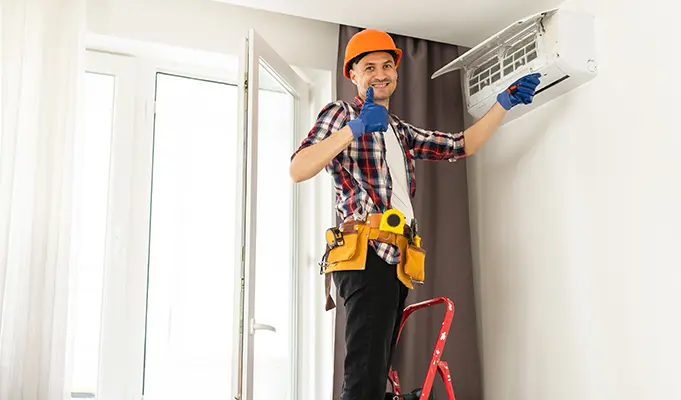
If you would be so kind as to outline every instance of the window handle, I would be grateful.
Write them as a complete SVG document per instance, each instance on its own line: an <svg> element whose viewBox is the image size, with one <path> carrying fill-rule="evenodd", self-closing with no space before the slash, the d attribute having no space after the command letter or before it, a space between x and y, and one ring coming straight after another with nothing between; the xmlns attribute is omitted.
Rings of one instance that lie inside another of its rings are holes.
<svg viewBox="0 0 681 400"><path fill-rule="evenodd" d="M256 330L270 330L268 331L276 332L276 328L273 326L265 324L258 323L257 324L253 318L251 321L251 334L254 334Z"/></svg>

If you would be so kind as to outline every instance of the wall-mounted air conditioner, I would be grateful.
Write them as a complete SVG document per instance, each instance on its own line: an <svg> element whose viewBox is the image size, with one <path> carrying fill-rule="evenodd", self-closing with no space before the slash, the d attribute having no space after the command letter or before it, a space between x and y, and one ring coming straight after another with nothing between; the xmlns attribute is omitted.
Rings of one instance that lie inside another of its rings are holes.
<svg viewBox="0 0 681 400"><path fill-rule="evenodd" d="M494 104L498 94L524 75L537 72L542 74L541 81L531 105L520 105L513 108L507 115L504 122L510 121L593 79L597 73L597 64L595 52L595 37L594 16L556 8L533 15L512 24L475 47L434 73L432 79L452 71L463 69L463 88L464 100L468 113L477 120L486 114Z"/></svg>

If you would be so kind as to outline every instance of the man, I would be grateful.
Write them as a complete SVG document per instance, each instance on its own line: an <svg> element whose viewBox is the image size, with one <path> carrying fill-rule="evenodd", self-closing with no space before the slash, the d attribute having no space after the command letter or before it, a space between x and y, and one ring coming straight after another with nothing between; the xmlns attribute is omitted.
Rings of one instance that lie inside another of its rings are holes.
<svg viewBox="0 0 681 400"><path fill-rule="evenodd" d="M407 225L404 235L397 234L387 241L388 232L376 232L382 214L396 209L408 223L413 219L412 199L415 193L414 169L415 159L442 160L457 160L473 154L480 149L498 127L508 110L518 104L529 104L539 83L539 73L524 77L498 96L498 101L487 114L464 132L448 133L418 128L388 113L390 99L397 87L397 71L402 55L388 33L367 29L353 36L346 47L344 73L357 87L358 94L353 103L338 101L326 105L319 114L316 123L292 157L289 174L296 183L315 177L324 167L333 179L336 193L336 208L343 221L348 221L340 235L346 238L336 243L327 237L332 253L327 252L327 278L331 275L346 308L346 352L341 400L380 400L384 398L388 373L407 294L418 271L418 258L419 244L405 238L411 228ZM363 247L361 241L365 235L369 244Z"/></svg>

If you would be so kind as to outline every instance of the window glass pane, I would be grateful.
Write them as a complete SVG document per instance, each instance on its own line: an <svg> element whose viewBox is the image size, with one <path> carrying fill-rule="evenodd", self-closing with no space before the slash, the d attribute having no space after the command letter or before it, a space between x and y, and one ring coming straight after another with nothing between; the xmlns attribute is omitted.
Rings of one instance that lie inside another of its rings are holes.
<svg viewBox="0 0 681 400"><path fill-rule="evenodd" d="M73 229L74 242L78 242L75 259L77 260L77 281L75 303L75 327L74 358L72 387L73 397L95 397L97 392L100 347L101 315L105 253L109 176L115 83L115 76L87 72L84 77L84 128L82 155L75 166L75 186L77 190L74 199L76 206L74 212L75 217Z"/></svg>
<svg viewBox="0 0 681 400"><path fill-rule="evenodd" d="M293 152L294 136L294 98L261 63L258 114L258 135L257 210L255 314L256 322L274 326L277 332L260 330L255 333L254 346L253 396L255 400L266 400L270 399L291 400L294 361L293 346L294 323L293 294L293 215L293 184L289 176L290 156Z"/></svg>
<svg viewBox="0 0 681 400"><path fill-rule="evenodd" d="M227 399L231 396L232 352L233 334L237 331L233 319L234 274L236 249L235 227L236 165L236 143L238 87L231 85L157 73L156 111L154 140L147 321L144 400Z"/></svg>

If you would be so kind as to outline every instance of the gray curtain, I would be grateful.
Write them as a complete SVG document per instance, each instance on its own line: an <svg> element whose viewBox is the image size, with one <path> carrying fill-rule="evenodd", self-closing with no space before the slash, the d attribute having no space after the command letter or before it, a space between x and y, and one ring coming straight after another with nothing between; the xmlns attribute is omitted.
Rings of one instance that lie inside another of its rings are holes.
<svg viewBox="0 0 681 400"><path fill-rule="evenodd" d="M470 242L466 165L465 159L455 163L417 161L416 170L417 193L414 202L414 209L422 234L423 246L427 251L425 284L410 292L407 304L441 296L449 297L455 304L455 315L442 359L449 363L457 400L476 400L483 399ZM450 132L458 132L464 128L463 105L460 76L456 73L447 74L435 80L430 79L432 73L467 50L457 46L391 34L396 44L405 52L399 70L398 87L390 103L390 111L416 126ZM417 311L409 317L398 345L394 366L399 374L403 392L422 386L444 315L444 305ZM357 89L342 73L345 47L350 38L362 28L341 25L338 48L337 90L339 99L350 101L357 95ZM342 381L344 349L344 307L340 302L337 306L334 384L334 398L338 398ZM434 387L437 399L447 399L443 384L438 376Z"/></svg>

